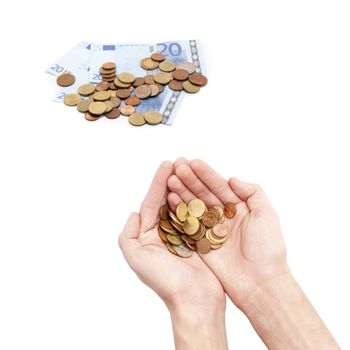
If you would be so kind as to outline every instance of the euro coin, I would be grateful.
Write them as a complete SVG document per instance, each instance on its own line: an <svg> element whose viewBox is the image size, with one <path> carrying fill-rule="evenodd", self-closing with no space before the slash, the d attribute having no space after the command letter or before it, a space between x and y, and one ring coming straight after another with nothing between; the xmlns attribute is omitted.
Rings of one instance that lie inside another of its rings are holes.
<svg viewBox="0 0 350 350"><path fill-rule="evenodd" d="M200 91L200 87L191 83L189 80L186 80L183 84L183 88L186 92L191 93L196 93Z"/></svg>
<svg viewBox="0 0 350 350"><path fill-rule="evenodd" d="M198 199L194 199L190 201L188 205L188 211L190 216L197 217L197 218L202 217L206 210L206 206L204 202L202 200Z"/></svg>
<svg viewBox="0 0 350 350"><path fill-rule="evenodd" d="M146 122L142 113L134 113L130 115L128 119L129 123L134 126L141 126L145 124Z"/></svg>
<svg viewBox="0 0 350 350"><path fill-rule="evenodd" d="M106 109L107 108L105 103L103 102L94 102L89 105L89 112L94 115L103 115L101 114L105 113Z"/></svg>
<svg viewBox="0 0 350 350"><path fill-rule="evenodd" d="M156 111L147 111L149 112L145 112L144 115L145 121L149 124L154 125L159 124L163 121L163 117L162 114Z"/></svg>
<svg viewBox="0 0 350 350"><path fill-rule="evenodd" d="M164 72L171 72L175 70L176 66L173 62L169 61L164 61L160 63L159 64L159 69Z"/></svg>
<svg viewBox="0 0 350 350"><path fill-rule="evenodd" d="M75 77L73 74L67 73L65 73L57 77L56 82L59 86L63 87L67 87L73 85L75 81Z"/></svg>
<svg viewBox="0 0 350 350"><path fill-rule="evenodd" d="M64 103L68 106L76 106L82 99L80 95L75 93L71 93L73 94L69 94L65 95L64 99Z"/></svg>

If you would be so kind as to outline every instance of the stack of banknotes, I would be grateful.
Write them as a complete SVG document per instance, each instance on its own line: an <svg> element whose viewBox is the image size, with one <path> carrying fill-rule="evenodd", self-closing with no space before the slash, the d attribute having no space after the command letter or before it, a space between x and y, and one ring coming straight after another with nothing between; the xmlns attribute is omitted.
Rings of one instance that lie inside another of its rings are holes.
<svg viewBox="0 0 350 350"><path fill-rule="evenodd" d="M90 82L95 84L101 81L99 69L104 62L111 61L117 63L117 72L129 72L137 76L143 76L154 73L154 71L146 71L140 67L140 63L141 59L149 56L154 52L158 52L166 55L166 59L175 63L186 61L193 62L197 68L197 72L206 74L203 64L202 54L199 41L197 40L190 40L186 41L172 41L159 43L143 44L99 44L83 41L80 42L66 54L48 67L46 72L58 77L63 73L68 72L72 73L76 79L74 84L68 87L61 88L54 98L54 101L62 102L66 94L75 93L80 85ZM156 110L163 114L164 123L168 125L172 124L184 96L183 92L172 91L167 86L162 93L155 97L143 101L138 107L138 111L142 113L151 110Z"/></svg>

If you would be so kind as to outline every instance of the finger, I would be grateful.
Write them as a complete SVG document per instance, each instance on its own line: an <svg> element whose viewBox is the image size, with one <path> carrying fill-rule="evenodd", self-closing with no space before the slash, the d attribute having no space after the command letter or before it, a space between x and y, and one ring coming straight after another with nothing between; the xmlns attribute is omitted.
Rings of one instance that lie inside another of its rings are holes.
<svg viewBox="0 0 350 350"><path fill-rule="evenodd" d="M170 161L166 161L161 164L156 173L154 177L148 192L141 206L140 212L141 222L141 226L140 231L143 232L153 228L157 221L159 210L161 205L165 202L165 198L167 190L167 182L169 178L173 171L173 166Z"/></svg>
<svg viewBox="0 0 350 350"><path fill-rule="evenodd" d="M174 170L176 170L180 165L185 164L189 164L189 162L186 158L182 157L179 157L174 163Z"/></svg>
<svg viewBox="0 0 350 350"><path fill-rule="evenodd" d="M138 243L137 239L140 231L140 218L138 213L131 213L121 233L120 233L118 241L120 249L121 249L126 259L129 255L132 249L136 248L138 244Z"/></svg>
<svg viewBox="0 0 350 350"><path fill-rule="evenodd" d="M179 195L173 192L170 192L167 197L167 201L169 206L173 213L177 212L176 211L176 208L178 204L182 202L182 200L179 196Z"/></svg>
<svg viewBox="0 0 350 350"><path fill-rule="evenodd" d="M181 164L178 168L175 169L175 173L182 182L196 197L202 199L206 204L211 205L223 204L221 202L195 174L189 165L185 164Z"/></svg>
<svg viewBox="0 0 350 350"><path fill-rule="evenodd" d="M237 204L240 200L232 190L227 181L221 176L212 168L204 162L198 159L190 161L190 165L192 169L196 175L223 204L229 202L233 202Z"/></svg>
<svg viewBox="0 0 350 350"><path fill-rule="evenodd" d="M249 209L251 210L262 209L271 206L269 201L265 193L259 185L244 182L236 178L231 177L228 182L230 186L235 193L242 201L246 202Z"/></svg>
<svg viewBox="0 0 350 350"><path fill-rule="evenodd" d="M197 198L196 197L181 181L176 175L172 175L168 180L168 186L169 190L177 194L181 199L183 201L187 203L193 199Z"/></svg>

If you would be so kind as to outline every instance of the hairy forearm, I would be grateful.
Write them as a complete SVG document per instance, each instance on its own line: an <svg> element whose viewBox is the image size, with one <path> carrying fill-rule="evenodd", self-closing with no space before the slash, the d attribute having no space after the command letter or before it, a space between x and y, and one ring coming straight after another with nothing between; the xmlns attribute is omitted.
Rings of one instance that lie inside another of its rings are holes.
<svg viewBox="0 0 350 350"><path fill-rule="evenodd" d="M315 310L291 274L287 274L270 281L257 288L245 302L242 309L263 341L269 349L275 349L294 350L298 349L309 350L307 349L323 350L340 349L340 348Z"/></svg>
<svg viewBox="0 0 350 350"><path fill-rule="evenodd" d="M193 305L180 307L170 308L170 312L172 323L176 350L224 350L228 349L225 324L225 314L224 310L216 310L208 311L207 309Z"/></svg>

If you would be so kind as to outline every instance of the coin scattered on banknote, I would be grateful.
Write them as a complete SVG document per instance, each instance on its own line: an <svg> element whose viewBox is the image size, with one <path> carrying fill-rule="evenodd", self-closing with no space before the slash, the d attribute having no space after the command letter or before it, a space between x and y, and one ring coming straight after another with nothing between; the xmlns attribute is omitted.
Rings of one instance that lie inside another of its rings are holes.
<svg viewBox="0 0 350 350"><path fill-rule="evenodd" d="M234 203L226 203L224 208L218 205L208 207L201 199L193 199L187 204L182 202L177 205L175 212L172 212L167 203L160 208L158 232L160 238L165 244L168 250L173 254L185 258L189 257L196 251L201 254L206 254L213 249L219 249L227 239L229 234L227 226L225 224L225 217L232 218L236 215L236 207Z"/></svg>

